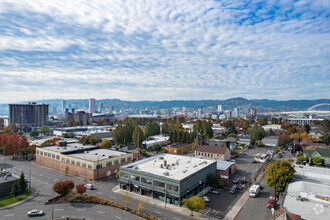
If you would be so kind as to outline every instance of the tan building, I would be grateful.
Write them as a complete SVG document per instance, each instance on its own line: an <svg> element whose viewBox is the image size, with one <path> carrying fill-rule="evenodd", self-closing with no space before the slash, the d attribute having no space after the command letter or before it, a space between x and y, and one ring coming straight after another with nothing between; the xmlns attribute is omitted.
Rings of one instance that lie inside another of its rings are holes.
<svg viewBox="0 0 330 220"><path fill-rule="evenodd" d="M103 178L117 173L120 166L133 162L133 153L127 153L121 152L105 149L99 149L99 147L91 145L83 145L79 143L76 143L62 147L58 146L38 147L36 149L36 162L37 164L53 168L64 172L67 170L68 173L84 177L91 180L95 180Z"/></svg>
<svg viewBox="0 0 330 220"><path fill-rule="evenodd" d="M197 157L201 157L209 159L221 160L225 161L230 159L230 150L226 147L216 146L204 145L200 145L195 152L195 156Z"/></svg>

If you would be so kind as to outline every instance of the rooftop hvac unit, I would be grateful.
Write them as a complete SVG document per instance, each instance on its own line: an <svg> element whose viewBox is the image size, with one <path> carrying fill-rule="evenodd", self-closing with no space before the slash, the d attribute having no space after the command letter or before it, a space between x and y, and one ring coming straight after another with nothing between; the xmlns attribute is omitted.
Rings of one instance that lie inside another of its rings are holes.
<svg viewBox="0 0 330 220"><path fill-rule="evenodd" d="M188 163L192 162L190 161L190 160L186 162Z"/></svg>
<svg viewBox="0 0 330 220"><path fill-rule="evenodd" d="M189 170L184 169L186 170L183 170L183 173L185 173Z"/></svg>
<svg viewBox="0 0 330 220"><path fill-rule="evenodd" d="M103 153L102 156L105 156Z"/></svg>
<svg viewBox="0 0 330 220"><path fill-rule="evenodd" d="M134 166L134 169L137 170L138 170L138 166Z"/></svg>
<svg viewBox="0 0 330 220"><path fill-rule="evenodd" d="M168 173L167 171L163 173L165 176L169 176L169 171Z"/></svg>
<svg viewBox="0 0 330 220"><path fill-rule="evenodd" d="M195 168L198 166L196 165L192 166Z"/></svg>
<svg viewBox="0 0 330 220"><path fill-rule="evenodd" d="M175 166L174 162L173 164L172 162L172 166Z"/></svg>
<svg viewBox="0 0 330 220"><path fill-rule="evenodd" d="M160 157L158 158L162 160L165 158L162 156Z"/></svg>
<svg viewBox="0 0 330 220"><path fill-rule="evenodd" d="M161 163L160 168L163 168L163 164L162 165Z"/></svg>

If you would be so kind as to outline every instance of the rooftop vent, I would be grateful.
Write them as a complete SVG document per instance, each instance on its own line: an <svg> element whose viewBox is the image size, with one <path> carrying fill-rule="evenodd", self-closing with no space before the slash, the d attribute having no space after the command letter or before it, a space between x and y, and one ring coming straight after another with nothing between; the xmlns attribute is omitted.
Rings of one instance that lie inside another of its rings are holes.
<svg viewBox="0 0 330 220"><path fill-rule="evenodd" d="M186 170L183 170L183 173L185 173L189 170L184 169Z"/></svg>
<svg viewBox="0 0 330 220"><path fill-rule="evenodd" d="M169 176L169 171L168 173L167 171L163 173L165 176Z"/></svg>
<svg viewBox="0 0 330 220"><path fill-rule="evenodd" d="M163 164L162 165L161 163L160 168L163 168Z"/></svg>
<svg viewBox="0 0 330 220"><path fill-rule="evenodd" d="M94 155L98 155L98 153L94 153Z"/></svg>
<svg viewBox="0 0 330 220"><path fill-rule="evenodd" d="M165 158L162 156L160 157L158 158L162 160Z"/></svg>
<svg viewBox="0 0 330 220"><path fill-rule="evenodd" d="M192 162L190 161L190 160L186 162L188 163Z"/></svg>
<svg viewBox="0 0 330 220"><path fill-rule="evenodd" d="M102 156L105 156L103 153Z"/></svg>
<svg viewBox="0 0 330 220"><path fill-rule="evenodd" d="M196 165L192 166L195 168L198 166Z"/></svg>
<svg viewBox="0 0 330 220"><path fill-rule="evenodd" d="M137 170L138 170L138 166L134 166L134 169Z"/></svg>
<svg viewBox="0 0 330 220"><path fill-rule="evenodd" d="M77 146L74 147L77 148Z"/></svg>

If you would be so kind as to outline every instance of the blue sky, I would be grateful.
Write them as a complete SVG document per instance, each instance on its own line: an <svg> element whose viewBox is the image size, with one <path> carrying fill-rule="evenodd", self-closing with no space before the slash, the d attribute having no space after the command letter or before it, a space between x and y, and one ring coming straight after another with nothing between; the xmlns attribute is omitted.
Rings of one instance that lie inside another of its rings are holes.
<svg viewBox="0 0 330 220"><path fill-rule="evenodd" d="M253 1L231 0L227 1L193 0L142 1L138 0L99 1L91 0L40 0L12 1L0 0L0 103L28 100L60 98L118 98L128 100L216 99L239 97L259 99L264 98L281 100L330 98L330 5L328 0L281 0Z"/></svg>

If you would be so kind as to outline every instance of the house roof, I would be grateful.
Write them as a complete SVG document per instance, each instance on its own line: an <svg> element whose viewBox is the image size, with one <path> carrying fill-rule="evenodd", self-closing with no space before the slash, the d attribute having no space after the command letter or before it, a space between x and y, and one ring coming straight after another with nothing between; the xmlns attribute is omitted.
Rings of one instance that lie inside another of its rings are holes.
<svg viewBox="0 0 330 220"><path fill-rule="evenodd" d="M314 150L306 150L308 149L303 150L303 152L306 156L311 157L311 156L315 151L321 155L321 157L330 157L330 149L324 149L318 148Z"/></svg>
<svg viewBox="0 0 330 220"><path fill-rule="evenodd" d="M225 154L226 151L228 151L230 150L226 147L214 146L206 145L202 145L198 147L196 151L211 153L221 154Z"/></svg>
<svg viewBox="0 0 330 220"><path fill-rule="evenodd" d="M225 171L226 170L231 166L237 163L234 162L230 162L228 161L217 160L217 170Z"/></svg>

